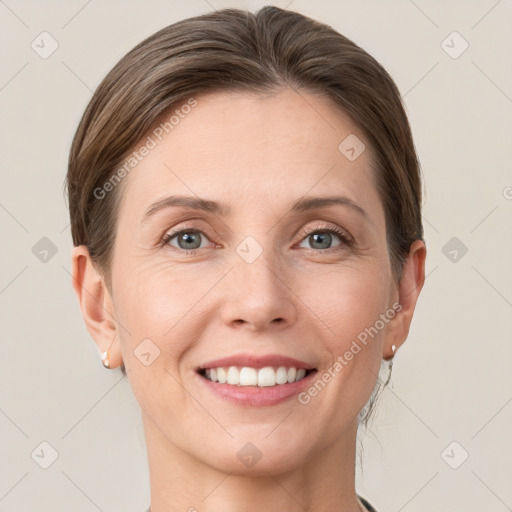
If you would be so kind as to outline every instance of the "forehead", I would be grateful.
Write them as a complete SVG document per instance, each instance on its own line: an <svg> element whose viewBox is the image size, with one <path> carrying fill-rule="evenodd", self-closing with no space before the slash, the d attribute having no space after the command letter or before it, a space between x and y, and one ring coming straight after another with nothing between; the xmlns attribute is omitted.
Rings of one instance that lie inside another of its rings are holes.
<svg viewBox="0 0 512 512"><path fill-rule="evenodd" d="M151 202L172 193L194 195L206 198L220 198L236 208L266 201L270 205L293 202L301 196L329 194L336 190L362 205L376 216L382 213L374 183L371 148L360 128L338 107L328 98L301 91L286 89L270 94L251 94L239 92L218 92L196 96L187 108L177 107L161 116L135 149L140 159L125 179L121 210L129 203L131 211L139 210ZM141 149L145 145L152 148L140 157Z"/></svg>

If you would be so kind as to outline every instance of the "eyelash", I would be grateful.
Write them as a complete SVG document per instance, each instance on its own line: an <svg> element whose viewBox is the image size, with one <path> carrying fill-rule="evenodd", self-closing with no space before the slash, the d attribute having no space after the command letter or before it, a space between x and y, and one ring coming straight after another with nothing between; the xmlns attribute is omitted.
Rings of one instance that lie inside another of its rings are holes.
<svg viewBox="0 0 512 512"><path fill-rule="evenodd" d="M161 243L162 247L166 245L171 240L179 235L184 234L182 233L198 232L207 237L208 236L204 231L204 230L199 227L191 225L191 226L186 227L174 232L168 233L163 238ZM184 249L174 247L172 248L179 251L191 253L196 251L199 249L194 249L188 251Z"/></svg>
<svg viewBox="0 0 512 512"><path fill-rule="evenodd" d="M339 237L343 245L350 247L353 245L353 241L345 231L337 227L328 227L319 225L309 228L308 228L301 233L302 237L301 241L308 236L312 234L317 232L334 234ZM309 249L315 251L326 252L332 249L336 250L338 246L326 249Z"/></svg>
<svg viewBox="0 0 512 512"><path fill-rule="evenodd" d="M349 247L353 246L353 240L347 235L345 231L337 227L315 226L314 227L308 228L301 233L302 237L300 241L301 242L308 236L317 232L334 234L338 236L344 246ZM166 234L162 240L161 245L162 247L166 245L174 238L184 233L197 232L207 237L209 236L199 227L195 226L188 226L177 231ZM309 249L310 251L327 252L331 250L336 250L340 245L326 249ZM191 253L200 249L187 250L171 246L175 249L187 253Z"/></svg>

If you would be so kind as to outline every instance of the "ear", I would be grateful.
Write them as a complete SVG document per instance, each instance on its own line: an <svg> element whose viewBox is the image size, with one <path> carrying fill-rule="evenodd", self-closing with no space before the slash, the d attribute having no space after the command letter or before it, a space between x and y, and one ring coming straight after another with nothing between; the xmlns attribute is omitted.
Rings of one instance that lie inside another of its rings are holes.
<svg viewBox="0 0 512 512"><path fill-rule="evenodd" d="M111 295L105 283L104 277L97 271L86 245L82 245L74 248L72 255L72 269L73 287L78 298L81 310L87 329L97 345L100 353L109 350L110 368L114 368L122 364L122 354L120 348L117 323Z"/></svg>
<svg viewBox="0 0 512 512"><path fill-rule="evenodd" d="M395 350L399 348L405 341L408 335L410 326L417 301L425 280L425 270L426 248L425 243L421 240L416 240L411 245L409 253L403 265L401 277L398 286L398 302L402 308L397 307L395 316L388 325L383 351L383 359L388 360L393 357L393 351L392 346L395 345Z"/></svg>

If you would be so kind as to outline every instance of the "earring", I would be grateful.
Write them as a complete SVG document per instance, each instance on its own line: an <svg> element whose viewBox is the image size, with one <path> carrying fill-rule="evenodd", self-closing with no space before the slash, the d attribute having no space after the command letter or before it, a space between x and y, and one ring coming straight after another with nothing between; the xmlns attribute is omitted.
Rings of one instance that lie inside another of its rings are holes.
<svg viewBox="0 0 512 512"><path fill-rule="evenodd" d="M104 367L108 369L110 369L111 368L110 363L110 349L117 339L117 333L116 333L114 338L105 352L101 353L101 361Z"/></svg>
<svg viewBox="0 0 512 512"><path fill-rule="evenodd" d="M391 357L389 359L389 370L388 377L385 383L384 382L384 386L387 386L390 381L392 373L393 361L395 354L396 346L393 344L391 348L393 353ZM387 357L386 360L388 359Z"/></svg>
<svg viewBox="0 0 512 512"><path fill-rule="evenodd" d="M108 369L110 369L110 362L109 349L101 354L101 361L104 367Z"/></svg>
<svg viewBox="0 0 512 512"><path fill-rule="evenodd" d="M392 363L394 356L395 356L396 346L394 343L391 348L392 350L392 355L390 356L385 356L383 359Z"/></svg>
<svg viewBox="0 0 512 512"><path fill-rule="evenodd" d="M104 367L108 369L110 369L110 354L109 352L112 346L115 341L115 338L105 352L101 353L101 361Z"/></svg>
<svg viewBox="0 0 512 512"><path fill-rule="evenodd" d="M393 353L389 360L389 368L391 372L393 361L395 354L396 346L393 344L391 348Z"/></svg>

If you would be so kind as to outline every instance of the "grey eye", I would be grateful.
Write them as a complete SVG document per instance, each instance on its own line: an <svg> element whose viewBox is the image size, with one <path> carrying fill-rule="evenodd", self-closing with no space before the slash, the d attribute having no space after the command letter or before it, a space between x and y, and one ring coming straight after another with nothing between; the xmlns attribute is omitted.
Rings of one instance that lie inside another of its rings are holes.
<svg viewBox="0 0 512 512"><path fill-rule="evenodd" d="M333 245L333 237L336 238L341 239L340 235L336 233L322 230L319 230L310 234L306 237L302 243L309 242L311 249L328 249L337 245L341 245L340 241L337 244Z"/></svg>
<svg viewBox="0 0 512 512"><path fill-rule="evenodd" d="M310 242L311 240L312 245L317 244L319 245L317 246L312 248L320 249L329 248L332 241L332 236L328 233L324 233L322 234L313 234L309 236Z"/></svg>
<svg viewBox="0 0 512 512"><path fill-rule="evenodd" d="M201 244L209 239L202 233L198 231L190 230L183 230L169 237L167 242L168 244L183 250L194 250L206 246ZM172 242L176 240L178 245L177 246Z"/></svg>

